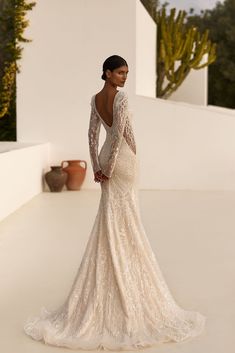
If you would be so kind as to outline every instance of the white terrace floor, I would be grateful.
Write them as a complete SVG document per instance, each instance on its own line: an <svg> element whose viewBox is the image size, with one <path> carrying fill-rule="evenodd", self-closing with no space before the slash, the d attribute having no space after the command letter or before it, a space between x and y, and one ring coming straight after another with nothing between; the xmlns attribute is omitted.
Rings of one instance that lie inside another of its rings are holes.
<svg viewBox="0 0 235 353"><path fill-rule="evenodd" d="M166 280L177 302L185 309L196 310L207 316L207 326L202 335L188 342L159 345L145 350L146 352L191 353L233 353L235 345L235 243L235 191L140 191L140 205L143 223ZM0 353L70 353L69 349L53 347L33 340L23 333L22 326L27 316L37 314L43 305L51 309L57 307L63 300L71 285L81 259L98 207L100 191L83 190L58 193L43 192L0 223L0 277L1 281L0 304Z"/></svg>

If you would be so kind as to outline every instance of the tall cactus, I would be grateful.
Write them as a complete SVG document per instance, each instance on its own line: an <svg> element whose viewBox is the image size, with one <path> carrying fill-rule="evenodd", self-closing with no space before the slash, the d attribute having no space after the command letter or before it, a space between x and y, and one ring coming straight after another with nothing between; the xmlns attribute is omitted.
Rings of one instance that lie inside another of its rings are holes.
<svg viewBox="0 0 235 353"><path fill-rule="evenodd" d="M196 27L192 26L190 28L186 28L184 21L187 12L180 10L175 20L175 16L176 8L171 9L169 16L166 16L166 11L164 6L162 9L156 12L155 21L157 24L157 86L156 90L157 96L166 99L178 88L189 73L192 68L197 70L209 65L216 60L216 43L212 43L208 38L209 30L207 30L201 35ZM207 54L207 61L201 64L204 54ZM177 69L175 69L175 64L178 60L180 63ZM167 82L164 88L163 86L166 79Z"/></svg>

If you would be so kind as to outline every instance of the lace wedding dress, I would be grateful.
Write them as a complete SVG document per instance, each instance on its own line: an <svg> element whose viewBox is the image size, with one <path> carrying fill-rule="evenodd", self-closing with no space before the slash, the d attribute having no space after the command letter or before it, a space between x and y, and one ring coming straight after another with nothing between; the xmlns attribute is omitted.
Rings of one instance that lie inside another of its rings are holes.
<svg viewBox="0 0 235 353"><path fill-rule="evenodd" d="M156 257L152 250L141 221L137 194L138 186L138 162L130 112L128 108L128 97L124 91L118 91L115 96L113 104L113 122L111 126L104 122L96 109L95 96L92 96L90 122L88 135L91 161L94 172L100 170L111 179L101 183L101 196L97 214L83 257L72 286L67 298L61 306L53 311L42 307L40 315L32 318L28 318L24 326L25 332L36 340L41 340L47 344L85 350L136 350L169 341L176 342L187 340L200 334L204 329L206 317L198 312L187 311L178 306L171 294L161 272ZM98 155L98 142L101 123L106 131L106 139Z"/></svg>

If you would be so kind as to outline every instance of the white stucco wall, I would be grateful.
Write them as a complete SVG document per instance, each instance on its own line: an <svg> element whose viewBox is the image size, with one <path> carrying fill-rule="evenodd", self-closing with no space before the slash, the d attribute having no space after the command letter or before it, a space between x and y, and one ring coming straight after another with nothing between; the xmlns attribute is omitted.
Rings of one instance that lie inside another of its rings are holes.
<svg viewBox="0 0 235 353"><path fill-rule="evenodd" d="M140 95L152 97L156 97L156 24L149 15L144 7L140 1L136 1L136 86L135 91L137 95Z"/></svg>
<svg viewBox="0 0 235 353"><path fill-rule="evenodd" d="M141 162L140 175L140 184L143 189L160 189L165 190L169 189L208 190L235 190L235 111L228 109L219 109L176 102L171 102L161 99L156 99L145 97L136 96L134 103L134 124L136 132L139 157Z"/></svg>
<svg viewBox="0 0 235 353"><path fill-rule="evenodd" d="M174 101L190 103L194 104L207 106L208 98L208 66L199 70L191 69L188 75L182 83L172 95L167 99ZM207 55L204 55L201 64L205 63L207 60ZM180 63L176 63L176 70L178 67Z"/></svg>

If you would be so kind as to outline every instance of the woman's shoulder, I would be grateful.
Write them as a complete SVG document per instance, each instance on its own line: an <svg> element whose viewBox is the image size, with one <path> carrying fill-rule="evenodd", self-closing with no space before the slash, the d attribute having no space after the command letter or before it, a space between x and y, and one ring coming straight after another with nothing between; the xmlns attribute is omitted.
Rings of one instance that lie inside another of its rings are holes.
<svg viewBox="0 0 235 353"><path fill-rule="evenodd" d="M94 98L95 95L93 94L90 99L90 105L93 106L93 102Z"/></svg>
<svg viewBox="0 0 235 353"><path fill-rule="evenodd" d="M128 96L127 92L123 91L121 91L121 90L117 92L115 97L113 98L117 100L116 101L117 103L124 102L128 102Z"/></svg>
<svg viewBox="0 0 235 353"><path fill-rule="evenodd" d="M120 91L122 90L118 91L117 93L120 97L124 97L128 98L128 95L126 91Z"/></svg>

